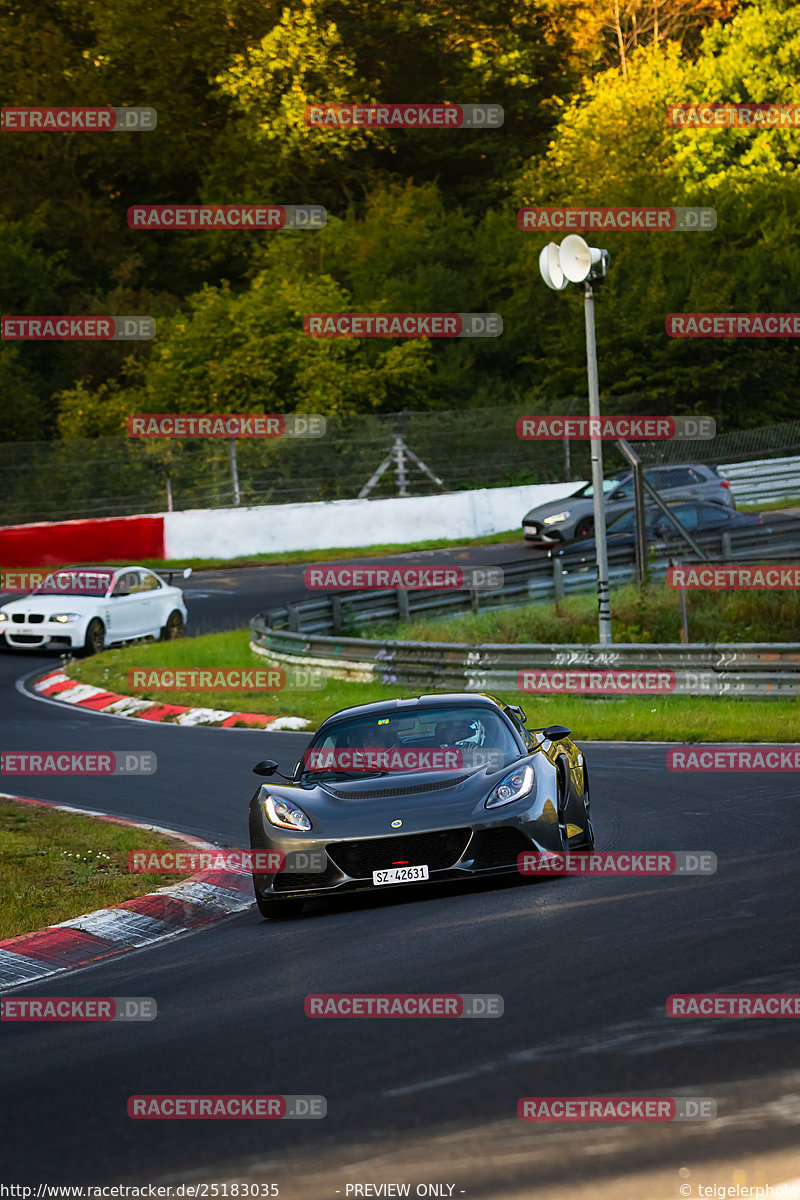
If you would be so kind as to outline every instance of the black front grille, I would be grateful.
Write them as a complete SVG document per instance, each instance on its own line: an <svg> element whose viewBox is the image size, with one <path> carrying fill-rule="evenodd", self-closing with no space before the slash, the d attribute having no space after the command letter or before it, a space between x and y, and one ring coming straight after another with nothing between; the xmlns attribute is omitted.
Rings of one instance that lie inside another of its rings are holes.
<svg viewBox="0 0 800 1200"><path fill-rule="evenodd" d="M43 640L42 635L15 634L13 634L13 643L30 644L41 644Z"/></svg>
<svg viewBox="0 0 800 1200"><path fill-rule="evenodd" d="M487 868L506 865L515 865L519 854L531 850L533 842L518 829L506 827L476 833L472 848L476 868Z"/></svg>
<svg viewBox="0 0 800 1200"><path fill-rule="evenodd" d="M343 790L324 785L333 794L339 798L359 800L376 799L425 794L451 788L463 782L469 776L463 775L442 781L432 781L428 783L406 787L362 790Z"/></svg>
<svg viewBox="0 0 800 1200"><path fill-rule="evenodd" d="M23 613L16 612L12 614L12 620L13 622L21 624L25 622L25 614Z"/></svg>
<svg viewBox="0 0 800 1200"><path fill-rule="evenodd" d="M39 614L32 613L28 615L28 620L30 624L44 623L44 614Z"/></svg>
<svg viewBox="0 0 800 1200"><path fill-rule="evenodd" d="M463 828L432 832L335 843L327 846L328 855L337 866L348 875L355 878L370 877L373 871L386 869L399 862L410 865L427 865L431 871L445 869L454 865L462 856L470 838L471 830Z"/></svg>

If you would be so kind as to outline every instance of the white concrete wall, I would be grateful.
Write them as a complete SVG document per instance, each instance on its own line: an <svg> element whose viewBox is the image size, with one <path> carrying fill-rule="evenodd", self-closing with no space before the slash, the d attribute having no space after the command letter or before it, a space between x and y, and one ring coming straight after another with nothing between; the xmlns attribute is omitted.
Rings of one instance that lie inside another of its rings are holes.
<svg viewBox="0 0 800 1200"><path fill-rule="evenodd" d="M480 537L513 529L531 507L572 494L582 481L567 483L522 486L451 493L431 496L370 500L352 500L207 510L191 510L164 514L165 557L170 558L204 557L231 558L248 554L367 546L377 544L404 543L442 538Z"/></svg>

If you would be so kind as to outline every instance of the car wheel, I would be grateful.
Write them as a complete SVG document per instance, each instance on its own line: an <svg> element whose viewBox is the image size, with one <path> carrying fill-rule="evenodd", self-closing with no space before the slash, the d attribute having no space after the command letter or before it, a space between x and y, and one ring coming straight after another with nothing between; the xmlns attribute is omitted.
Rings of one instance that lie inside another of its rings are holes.
<svg viewBox="0 0 800 1200"><path fill-rule="evenodd" d="M577 849L588 851L595 849L595 835L592 821L589 815L590 803L590 793L588 772L584 761L584 812L586 820L586 837L584 841Z"/></svg>
<svg viewBox="0 0 800 1200"><path fill-rule="evenodd" d="M100 619L96 618L91 620L87 628L85 637L84 648L85 652L90 655L102 652L105 646L105 627Z"/></svg>
<svg viewBox="0 0 800 1200"><path fill-rule="evenodd" d="M184 620L182 615L178 610L174 610L169 616L165 625L161 631L160 640L164 641L173 640L183 637L185 632Z"/></svg>
<svg viewBox="0 0 800 1200"><path fill-rule="evenodd" d="M256 893L256 901L260 914L266 918L289 918L298 916L302 912L305 902L301 899L279 899L265 898Z"/></svg>
<svg viewBox="0 0 800 1200"><path fill-rule="evenodd" d="M591 537L594 530L594 521L593 517L585 517L576 524L574 535L576 538Z"/></svg>
<svg viewBox="0 0 800 1200"><path fill-rule="evenodd" d="M566 808L568 787L568 770L562 757L557 760L557 814L560 842L559 853L567 853L570 848L567 832Z"/></svg>

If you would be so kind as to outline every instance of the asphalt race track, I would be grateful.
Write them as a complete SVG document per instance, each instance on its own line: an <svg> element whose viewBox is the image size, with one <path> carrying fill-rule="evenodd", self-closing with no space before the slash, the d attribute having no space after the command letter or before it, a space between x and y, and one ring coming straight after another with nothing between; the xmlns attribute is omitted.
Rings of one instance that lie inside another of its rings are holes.
<svg viewBox="0 0 800 1200"><path fill-rule="evenodd" d="M796 1147L800 1108L798 1024L787 1019L677 1021L665 1016L665 998L675 992L798 992L798 782L793 775L669 775L663 746L607 743L588 746L595 824L601 849L713 850L720 860L717 875L695 878L560 878L399 889L390 894L310 907L298 920L265 922L253 907L202 930L21 991L20 995L152 996L158 1002L158 1020L143 1024L2 1024L0 1066L4 1107L0 1153L5 1184L98 1184L221 1181L280 1182L280 1197L321 1200L354 1183L453 1183L453 1196L678 1197L680 1182L723 1183L722 1168L781 1164L780 1179L799 1173ZM256 781L249 768L263 756L290 768L306 742L305 735L151 725L72 711L33 699L16 681L54 663L50 658L6 653L0 659L4 749L153 749L158 754L158 773L142 779L7 779L5 790L159 823L228 845L246 846L246 807ZM533 1125L515 1118L520 1096L618 1095L714 1096L720 1119L708 1124ZM497 1020L310 1020L302 1004L308 992L483 992L503 995L505 1015ZM137 1121L127 1118L127 1097L147 1093L324 1094L329 1114L322 1121ZM197 575L186 589L193 629L242 625L259 608L296 596L302 566Z"/></svg>

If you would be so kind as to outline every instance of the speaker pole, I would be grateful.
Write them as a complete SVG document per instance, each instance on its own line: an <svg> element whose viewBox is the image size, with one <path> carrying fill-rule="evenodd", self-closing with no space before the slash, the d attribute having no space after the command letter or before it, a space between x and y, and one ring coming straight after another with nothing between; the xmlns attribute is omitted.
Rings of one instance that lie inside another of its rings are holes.
<svg viewBox="0 0 800 1200"><path fill-rule="evenodd" d="M605 502L603 486L602 440L598 437L591 437L591 455L594 517L594 531L597 561L598 623L600 644L609 645L612 641L605 514ZM591 281L587 279L584 286L588 381L590 418L600 421L599 393L594 314L593 291Z"/></svg>

